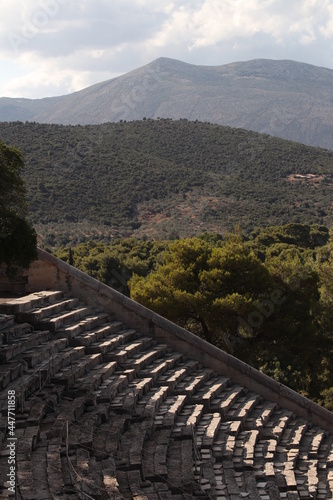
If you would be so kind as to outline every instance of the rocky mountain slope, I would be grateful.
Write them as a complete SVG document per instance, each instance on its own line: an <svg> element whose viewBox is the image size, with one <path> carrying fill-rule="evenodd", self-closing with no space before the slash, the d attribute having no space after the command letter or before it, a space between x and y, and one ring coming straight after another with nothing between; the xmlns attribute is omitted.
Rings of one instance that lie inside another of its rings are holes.
<svg viewBox="0 0 333 500"><path fill-rule="evenodd" d="M114 79L100 83L70 95L36 100L0 98L0 121L36 121L40 123L69 124L98 124L123 120L130 121L145 118L184 118L243 128L311 145L333 149L333 71L331 70L292 61L256 60L212 67L208 66L197 66L166 58L159 58L151 63Z"/></svg>

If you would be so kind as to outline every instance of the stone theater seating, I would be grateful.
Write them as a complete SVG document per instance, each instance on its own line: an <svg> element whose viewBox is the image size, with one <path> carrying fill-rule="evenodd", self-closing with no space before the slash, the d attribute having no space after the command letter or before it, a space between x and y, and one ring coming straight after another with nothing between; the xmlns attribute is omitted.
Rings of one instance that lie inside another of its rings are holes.
<svg viewBox="0 0 333 500"><path fill-rule="evenodd" d="M16 498L25 500L116 499L158 500L203 499L330 499L333 491L333 414L287 388L79 271L40 250L40 259L31 266L27 278L27 293L20 298L3 300L0 306L0 499L8 498L8 391L15 391L16 483Z"/></svg>

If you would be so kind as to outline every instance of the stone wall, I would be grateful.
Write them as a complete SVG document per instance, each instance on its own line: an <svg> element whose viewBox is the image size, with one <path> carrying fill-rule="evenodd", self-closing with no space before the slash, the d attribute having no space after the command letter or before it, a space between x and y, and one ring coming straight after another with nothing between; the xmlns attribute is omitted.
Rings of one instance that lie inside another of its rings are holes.
<svg viewBox="0 0 333 500"><path fill-rule="evenodd" d="M14 294L20 294L24 293L26 287L27 281L27 271L23 269L19 270L18 274L13 278L8 277L7 273L7 269L5 265L0 265L0 291L3 295Z"/></svg>
<svg viewBox="0 0 333 500"><path fill-rule="evenodd" d="M103 307L104 311L108 313L114 313L118 319L129 326L149 335L183 353L221 374L230 377L236 382L272 401L276 402L300 416L329 431L333 432L333 413L319 406L283 385L275 381L252 367L210 344L109 287L40 249L39 254L39 260L32 264L28 273L28 292L47 290L60 290L72 293L91 305Z"/></svg>

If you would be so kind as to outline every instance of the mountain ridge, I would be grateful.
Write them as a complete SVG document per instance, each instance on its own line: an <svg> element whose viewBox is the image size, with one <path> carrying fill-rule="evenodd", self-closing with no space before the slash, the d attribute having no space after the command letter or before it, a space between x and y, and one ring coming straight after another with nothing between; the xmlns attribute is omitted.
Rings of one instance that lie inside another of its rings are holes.
<svg viewBox="0 0 333 500"><path fill-rule="evenodd" d="M111 122L139 120L145 118L164 118L198 120L259 132L310 145L333 149L333 70L288 60L257 59L217 66L194 65L170 58L163 57L118 77L96 84L74 93L63 96L35 100L0 98L0 121L32 121L68 125L91 125Z"/></svg>

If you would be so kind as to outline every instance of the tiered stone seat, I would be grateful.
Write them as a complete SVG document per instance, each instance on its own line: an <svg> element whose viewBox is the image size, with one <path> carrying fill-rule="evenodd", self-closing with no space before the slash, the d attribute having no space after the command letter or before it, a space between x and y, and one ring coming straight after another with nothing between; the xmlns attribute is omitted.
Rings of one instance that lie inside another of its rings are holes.
<svg viewBox="0 0 333 500"><path fill-rule="evenodd" d="M176 417L172 435L176 438L180 438L186 436L194 436L194 430L199 422L204 409L204 405L186 405L177 417Z"/></svg>
<svg viewBox="0 0 333 500"><path fill-rule="evenodd" d="M187 491L189 493L194 493L194 487L193 456L193 445L191 440L185 439L180 440L170 440L169 443L167 458L167 469L168 483L174 488Z"/></svg>
<svg viewBox="0 0 333 500"><path fill-rule="evenodd" d="M262 399L256 394L250 393L238 399L228 410L225 416L225 420L237 420L241 421L243 429L245 427L245 423L252 409Z"/></svg>
<svg viewBox="0 0 333 500"><path fill-rule="evenodd" d="M40 307L44 305L48 305L58 300L63 298L63 292L59 291L43 291L34 293L17 298L9 299L2 303L0 308L2 314L19 314L25 311Z"/></svg>
<svg viewBox="0 0 333 500"><path fill-rule="evenodd" d="M156 383L160 385L167 385L174 389L178 383L182 381L187 375L189 373L198 368L198 364L196 361L187 361L178 363L176 367L170 369L158 377Z"/></svg>
<svg viewBox="0 0 333 500"><path fill-rule="evenodd" d="M145 480L161 480L162 478L166 479L168 477L167 466L167 455L170 439L169 430L160 430L153 433L149 440L146 441L143 451L143 476Z"/></svg>
<svg viewBox="0 0 333 500"><path fill-rule="evenodd" d="M49 332L36 332L32 336L33 329L32 325L26 324L19 324L12 328L5 330L2 336L2 344L0 348L0 362L5 363L32 347L33 347L49 340L50 336Z"/></svg>
<svg viewBox="0 0 333 500"><path fill-rule="evenodd" d="M162 403L167 397L170 391L168 386L160 387L154 387L149 390L137 403L136 408L136 414L143 416L155 417L156 412L159 408Z"/></svg>
<svg viewBox="0 0 333 500"><path fill-rule="evenodd" d="M216 398L219 393L223 391L229 384L229 379L226 377L214 377L208 381L204 383L203 387L197 391L191 398L191 402L195 404L196 403L202 403L207 411L210 409L212 399Z"/></svg>
<svg viewBox="0 0 333 500"><path fill-rule="evenodd" d="M239 397L246 392L243 386L235 385L231 385L218 397L213 399L210 406L211 410L221 413L221 415L225 417L227 413L232 406Z"/></svg>
<svg viewBox="0 0 333 500"><path fill-rule="evenodd" d="M80 343L82 338L86 340L92 334L86 334L75 339L80 345L87 345L86 350L87 353L101 353L104 361L108 360L109 361L114 354L113 350L117 349L117 354L121 348L124 344L127 344L133 340L137 339L138 335L137 331L132 329L124 330L118 327L119 323L118 322L114 322L106 327L104 326L102 330L104 334L107 327L111 327L115 324L115 329L111 328L108 333L108 337L101 341L97 341L88 345L83 343L83 344ZM96 333L93 331L93 336ZM110 353L110 356L107 354Z"/></svg>
<svg viewBox="0 0 333 500"><path fill-rule="evenodd" d="M86 331L83 326L87 327L86 322L79 322L79 327L77 324L77 332L75 336L73 334L73 327L71 330L72 334L71 336L70 345L80 345L88 347L92 344L96 343L104 339L115 332L119 332L122 328L122 323L118 321L112 321L107 324L97 328ZM71 327L67 327L64 331L68 332ZM80 329L81 326L81 331L78 332Z"/></svg>
<svg viewBox="0 0 333 500"><path fill-rule="evenodd" d="M333 437L318 426L314 426L285 409L191 359L169 347L166 339L161 343L99 310L95 310L59 292L47 292L11 300L0 309L0 382L0 499L6 498L6 463L3 458L8 440L6 416L8 388L16 391L16 431L19 461L17 471L19 500L67 500L76 498L158 500L204 499L237 500L243 498L262 499L330 498L333 490Z"/></svg>
<svg viewBox="0 0 333 500"><path fill-rule="evenodd" d="M102 421L100 425L94 428L93 445L94 453L97 460L104 460L110 458L115 458L119 457L120 451L120 439L126 428L128 428L131 417L126 414L120 414L112 412L109 412L109 408L107 408L108 415L104 422Z"/></svg>
<svg viewBox="0 0 333 500"><path fill-rule="evenodd" d="M153 383L152 378L146 378L142 379L135 379L130 382L124 389L115 396L110 404L110 408L114 411L136 413L136 408L138 400L151 388Z"/></svg>
<svg viewBox="0 0 333 500"><path fill-rule="evenodd" d="M176 396L170 396L160 405L159 409L155 414L154 420L154 424L156 428L168 428L172 429L174 425L176 417L180 412L184 406L186 402L186 395L178 395Z"/></svg>
<svg viewBox="0 0 333 500"><path fill-rule="evenodd" d="M158 377L160 382L162 381L161 377L169 370L170 370L177 364L181 362L183 358L182 354L175 352L169 351L166 356L161 359L160 358L154 361L143 368L139 370L138 375L142 377L146 377L148 375L153 378L153 381L158 383L157 381ZM171 385L168 382L168 376L166 376L164 385Z"/></svg>
<svg viewBox="0 0 333 500"><path fill-rule="evenodd" d="M167 346L163 344L153 346L149 349L147 349L143 352L136 354L134 354L132 358L130 358L120 364L125 369L133 368L137 372L145 368L148 364L152 362L158 358L164 355L167 349Z"/></svg>
<svg viewBox="0 0 333 500"><path fill-rule="evenodd" d="M203 368L199 368L185 377L182 381L178 383L174 389L174 392L180 394L184 394L188 397L191 398L194 393L210 378L212 377L214 373L213 370Z"/></svg>

